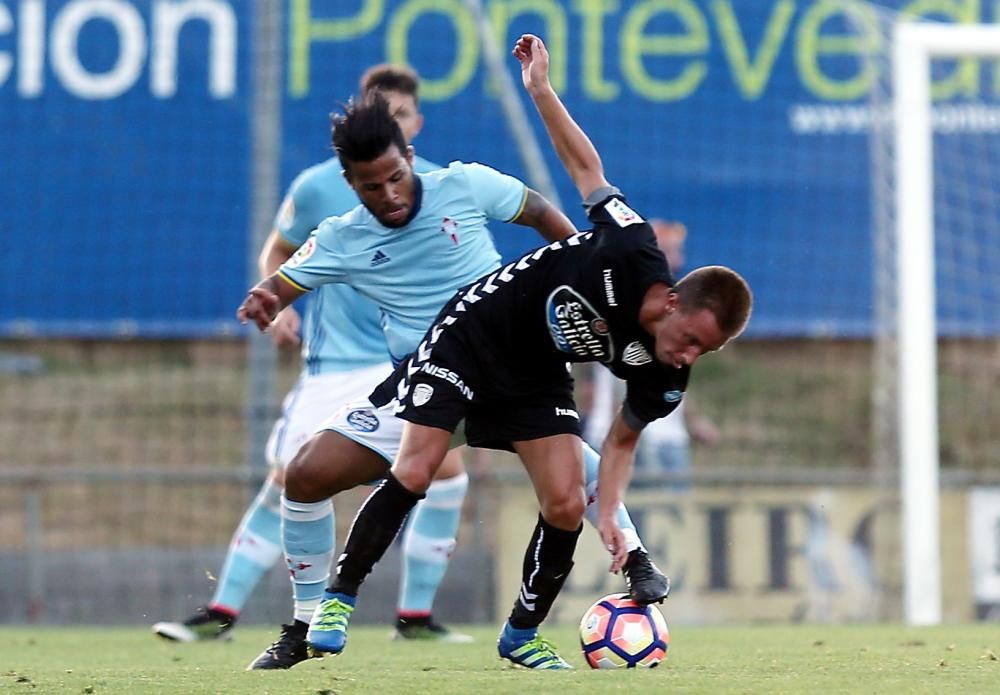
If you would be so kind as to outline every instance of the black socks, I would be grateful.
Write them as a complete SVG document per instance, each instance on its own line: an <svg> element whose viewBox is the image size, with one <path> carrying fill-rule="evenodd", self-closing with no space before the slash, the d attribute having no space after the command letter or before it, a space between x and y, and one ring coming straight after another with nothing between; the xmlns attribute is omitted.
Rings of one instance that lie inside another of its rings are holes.
<svg viewBox="0 0 1000 695"><path fill-rule="evenodd" d="M410 510L426 495L413 493L404 487L390 472L385 479L363 504L353 523L343 551L338 560L336 576L328 590L356 597L361 584L394 540Z"/></svg>
<svg viewBox="0 0 1000 695"><path fill-rule="evenodd" d="M511 627L521 629L537 627L547 616L573 565L573 556L582 525L574 531L566 531L550 525L540 515L524 559L521 590L510 616Z"/></svg>

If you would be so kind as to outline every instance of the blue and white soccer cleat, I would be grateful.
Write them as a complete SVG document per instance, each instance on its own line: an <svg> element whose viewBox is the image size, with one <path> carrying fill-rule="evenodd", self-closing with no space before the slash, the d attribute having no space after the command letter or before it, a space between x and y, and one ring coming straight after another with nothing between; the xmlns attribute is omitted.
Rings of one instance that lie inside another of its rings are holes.
<svg viewBox="0 0 1000 695"><path fill-rule="evenodd" d="M347 637L347 629L356 601L356 597L325 591L323 600L315 610L307 634L307 641L315 652L338 654L345 648Z"/></svg>
<svg viewBox="0 0 1000 695"><path fill-rule="evenodd" d="M509 661L515 665L526 668L540 670L564 670L573 669L572 665L565 661L555 650L554 645L539 636L536 629L514 629L507 621L498 639L498 650L500 657Z"/></svg>

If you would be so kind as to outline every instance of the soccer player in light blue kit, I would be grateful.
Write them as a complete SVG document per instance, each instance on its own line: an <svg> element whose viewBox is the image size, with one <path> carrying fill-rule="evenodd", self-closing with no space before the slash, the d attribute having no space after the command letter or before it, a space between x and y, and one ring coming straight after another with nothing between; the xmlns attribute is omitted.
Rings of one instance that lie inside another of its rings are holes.
<svg viewBox="0 0 1000 695"><path fill-rule="evenodd" d="M576 232L566 217L523 183L483 165L454 162L448 168L426 174L413 173L413 148L407 147L383 100L377 98L349 105L346 114L335 119L333 141L348 178L363 204L344 216L328 219L281 269L252 289L236 315L266 330L279 310L306 292L331 282L349 284L381 307L389 351L397 364L411 353L427 349L420 342L436 315L457 289L490 272L498 277L512 268L499 269L499 258L484 223L490 218L533 226L549 241L571 237ZM286 515L283 545L292 565L297 561L309 569L327 565L331 557L323 537L307 525L322 516L331 495L384 476L399 449L403 422L365 399L346 405L305 444L286 470L286 507L301 515L299 524ZM629 555L624 570L633 597L648 603L666 597L670 584L649 560L623 507L619 509ZM586 454L590 497L595 497L597 454L591 450ZM318 608L312 623L322 622L323 612ZM491 292L488 281L481 291ZM469 303L479 300L470 292Z"/></svg>
<svg viewBox="0 0 1000 695"><path fill-rule="evenodd" d="M303 368L299 380L284 400L282 415L271 432L266 454L273 471L248 509L231 542L212 601L183 622L161 622L153 626L158 636L185 642L227 636L261 577L281 558L281 494L284 482L284 468L316 428L343 403L365 397L392 370L377 306L345 284L329 284L314 294L302 322L293 306L286 307L270 330L277 347L290 348L301 344ZM468 642L470 637L450 631L431 619L431 605L453 549L468 480L462 465L460 450L455 449L447 470L430 488L428 496L414 512L403 543L403 567L395 637ZM335 157L304 170L292 183L258 260L262 277L270 275L299 248L326 217L356 208L359 199L344 178L340 161ZM407 142L413 141L423 125L418 106L419 78L410 67L381 64L366 71L361 80L362 94L376 90L385 96ZM306 655L284 653L280 639L272 651L255 662L257 668L284 668ZM301 592L300 609L306 620L321 597L324 584L296 583ZM440 166L414 156L414 169L420 173L435 170Z"/></svg>

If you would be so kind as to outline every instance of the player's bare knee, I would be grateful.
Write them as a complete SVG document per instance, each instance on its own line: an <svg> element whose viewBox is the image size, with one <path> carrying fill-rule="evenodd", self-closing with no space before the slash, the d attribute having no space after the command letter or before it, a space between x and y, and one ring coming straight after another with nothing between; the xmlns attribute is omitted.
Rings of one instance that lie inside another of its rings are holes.
<svg viewBox="0 0 1000 695"><path fill-rule="evenodd" d="M558 528L569 530L574 530L578 528L584 516L586 505L585 497L580 489L579 494L573 492L560 495L554 495L544 501L542 505L542 516L549 523Z"/></svg>
<svg viewBox="0 0 1000 695"><path fill-rule="evenodd" d="M285 470L285 494L288 499L303 502L312 502L322 500L323 496L317 497L317 487L311 477L312 466L309 459L307 447L303 447L289 463Z"/></svg>
<svg viewBox="0 0 1000 695"><path fill-rule="evenodd" d="M288 499L304 502L317 502L331 497L344 489L337 479L337 467L330 465L330 456L318 442L319 434L310 440L299 450L285 469L285 488Z"/></svg>
<svg viewBox="0 0 1000 695"><path fill-rule="evenodd" d="M412 456L405 459L399 459L393 467L393 474L402 485L412 492L419 494L426 492L440 467L441 462L426 456Z"/></svg>

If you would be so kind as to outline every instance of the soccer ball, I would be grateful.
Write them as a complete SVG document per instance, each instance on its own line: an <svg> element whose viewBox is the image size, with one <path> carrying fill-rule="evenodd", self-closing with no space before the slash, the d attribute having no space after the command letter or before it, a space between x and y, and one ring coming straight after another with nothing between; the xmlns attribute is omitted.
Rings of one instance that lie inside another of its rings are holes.
<svg viewBox="0 0 1000 695"><path fill-rule="evenodd" d="M599 599L585 613L580 624L581 647L587 664L595 669L636 668L654 668L664 660L669 644L669 634L666 622L661 612L654 605L643 606L636 603L625 594L612 594Z"/></svg>

